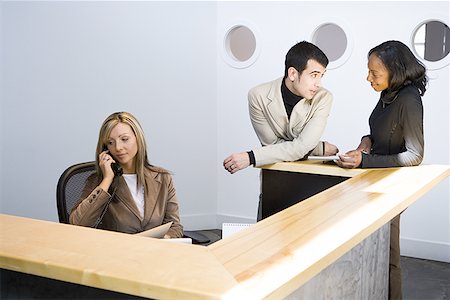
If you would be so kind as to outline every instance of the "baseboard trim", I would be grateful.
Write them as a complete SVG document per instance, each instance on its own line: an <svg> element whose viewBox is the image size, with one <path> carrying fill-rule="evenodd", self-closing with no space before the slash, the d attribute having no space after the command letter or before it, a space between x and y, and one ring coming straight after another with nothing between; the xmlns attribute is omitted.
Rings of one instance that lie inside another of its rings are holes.
<svg viewBox="0 0 450 300"><path fill-rule="evenodd" d="M435 241L424 240L409 238L400 238L400 243L401 255L411 257L438 261L445 262L450 262L450 243L434 242Z"/></svg>

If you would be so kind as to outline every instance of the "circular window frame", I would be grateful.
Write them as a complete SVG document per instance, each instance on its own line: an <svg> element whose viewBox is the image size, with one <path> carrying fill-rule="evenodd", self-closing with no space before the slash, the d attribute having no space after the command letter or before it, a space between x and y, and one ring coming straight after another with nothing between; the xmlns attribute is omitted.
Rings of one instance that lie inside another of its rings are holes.
<svg viewBox="0 0 450 300"><path fill-rule="evenodd" d="M449 20L445 21L445 18L437 18L433 16L434 17L426 18L415 26L411 33L410 40L410 46L412 51L417 58L424 64L428 71L429 70L438 70L443 68L449 65L450 63L450 53L440 60L436 61L430 61L426 60L419 55L416 50L414 42L415 36L416 33L419 28L425 24L432 21L437 21L442 23L450 27L450 25Z"/></svg>
<svg viewBox="0 0 450 300"><path fill-rule="evenodd" d="M259 45L260 35L256 27L252 24L246 21L237 21L226 26L221 36L223 37L220 41L221 45L220 46L222 50L222 57L225 62L229 65L234 68L241 69L247 68L254 64L258 58L260 54L260 47ZM230 33L234 30L240 27L246 27L251 31L255 38L255 49L252 55L247 60L243 61L236 60L229 47L228 39Z"/></svg>
<svg viewBox="0 0 450 300"><path fill-rule="evenodd" d="M317 26L316 26L311 35L310 39L315 45L316 41L316 36L318 31L322 26L332 24L337 26L341 28L346 36L347 40L347 45L343 53L338 59L334 61L330 61L327 67L330 70L338 68L345 64L348 60L352 54L354 42L353 38L353 34L350 27L347 23L341 20L334 18L326 18Z"/></svg>

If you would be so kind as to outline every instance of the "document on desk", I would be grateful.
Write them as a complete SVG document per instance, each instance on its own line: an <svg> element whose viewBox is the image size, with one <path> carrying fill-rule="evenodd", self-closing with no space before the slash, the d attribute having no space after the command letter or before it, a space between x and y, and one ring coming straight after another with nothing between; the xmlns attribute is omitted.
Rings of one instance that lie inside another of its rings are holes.
<svg viewBox="0 0 450 300"><path fill-rule="evenodd" d="M228 237L229 236L248 227L252 225L251 223L223 223L222 226L222 238Z"/></svg>
<svg viewBox="0 0 450 300"><path fill-rule="evenodd" d="M338 155L334 155L332 156L308 156L308 160L317 160L328 161L332 161L339 160L339 159Z"/></svg>
<svg viewBox="0 0 450 300"><path fill-rule="evenodd" d="M149 237L156 238L163 238L164 236L168 231L173 222L172 221L167 223L166 223L148 230L138 233L134 234L136 235Z"/></svg>
<svg viewBox="0 0 450 300"><path fill-rule="evenodd" d="M174 243L191 244L192 244L192 239L190 238L172 238L168 239L161 239L164 241Z"/></svg>

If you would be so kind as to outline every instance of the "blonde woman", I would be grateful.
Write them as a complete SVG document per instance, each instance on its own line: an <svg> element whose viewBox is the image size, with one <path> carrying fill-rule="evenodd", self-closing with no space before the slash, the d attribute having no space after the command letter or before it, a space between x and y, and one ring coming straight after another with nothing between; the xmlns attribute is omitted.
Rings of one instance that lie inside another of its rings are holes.
<svg viewBox="0 0 450 300"><path fill-rule="evenodd" d="M147 148L142 128L134 116L126 112L116 112L107 117L100 129L96 152L97 173L88 178L80 200L70 213L70 224L93 227L127 233L138 233L169 222L173 222L165 237L166 238L177 238L183 236L183 228L180 223L178 202L172 178L167 170L150 164L147 155Z"/></svg>

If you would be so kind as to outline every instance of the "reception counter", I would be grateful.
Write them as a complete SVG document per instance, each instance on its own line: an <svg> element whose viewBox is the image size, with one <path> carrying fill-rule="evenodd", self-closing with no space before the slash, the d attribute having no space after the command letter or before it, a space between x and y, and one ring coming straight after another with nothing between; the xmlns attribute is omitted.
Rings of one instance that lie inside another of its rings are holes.
<svg viewBox="0 0 450 300"><path fill-rule="evenodd" d="M265 166L262 169L261 179L262 184L261 191L261 217L265 218L274 214L314 195L366 171L362 169L345 169L337 167L333 162L325 162L313 160L287 163L286 162Z"/></svg>
<svg viewBox="0 0 450 300"><path fill-rule="evenodd" d="M147 298L166 299L282 299L296 293L318 275L374 235L379 239L386 240L386 224L437 184L450 175L450 166L436 165L398 168L363 170L344 170L337 167L320 163L299 162L295 163L282 163L263 167L266 170L347 177L344 181L310 197L303 201L268 217L261 221L231 236L206 247L197 245L174 244L155 239L44 221L0 214L0 267L4 269ZM365 281L373 280L368 276Z"/></svg>

